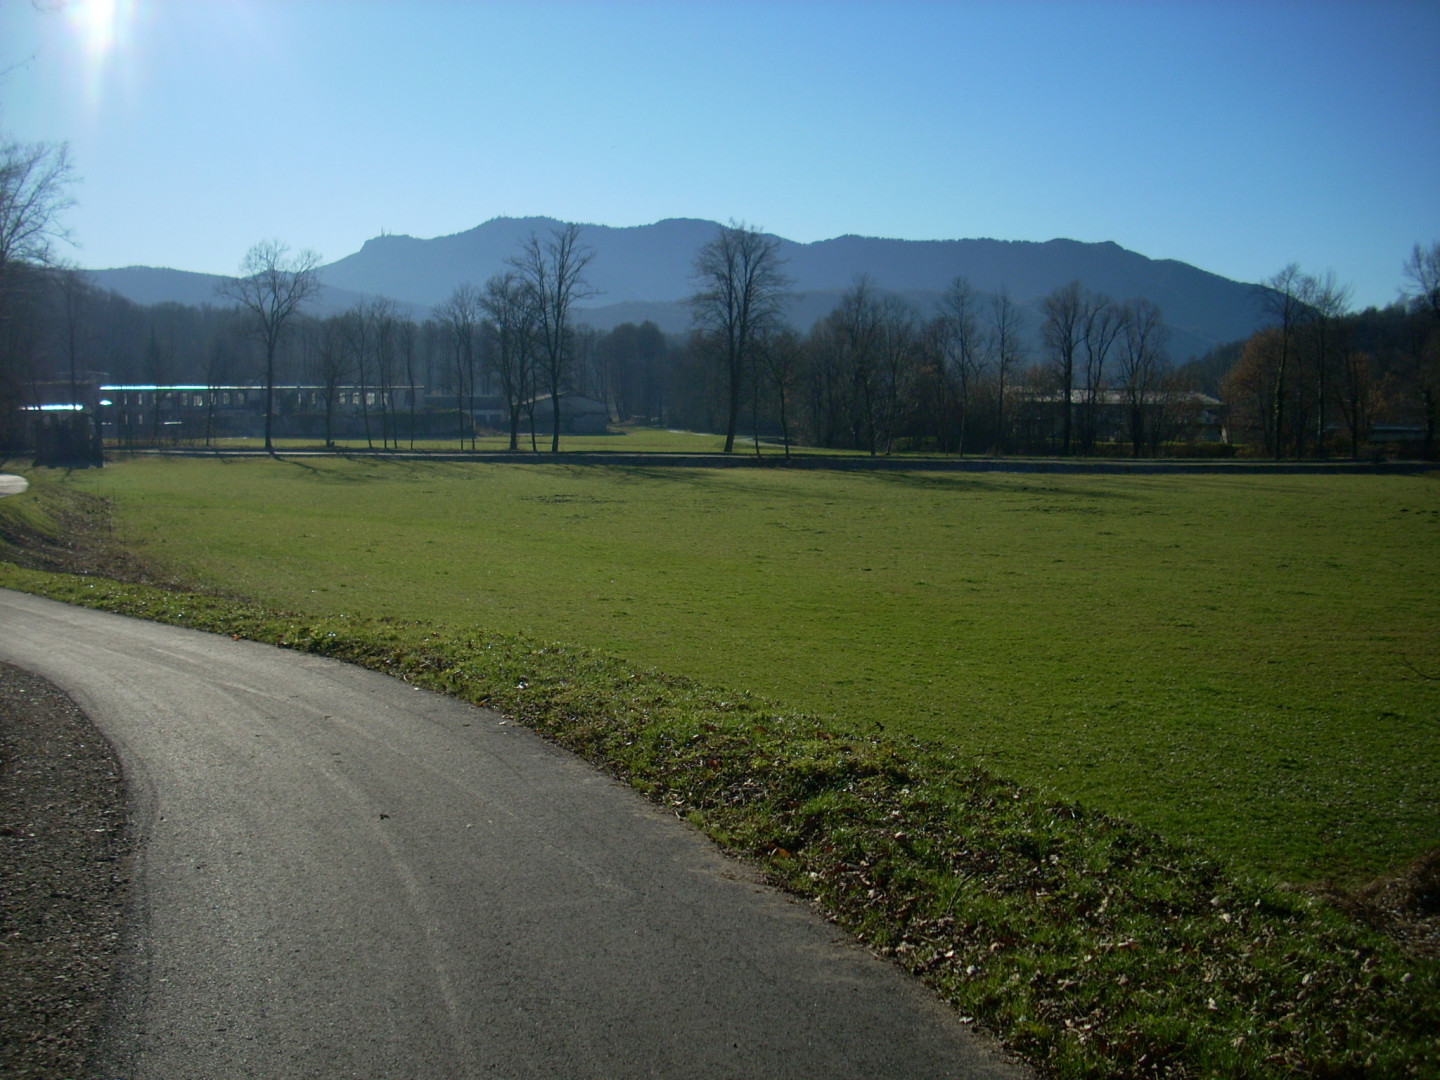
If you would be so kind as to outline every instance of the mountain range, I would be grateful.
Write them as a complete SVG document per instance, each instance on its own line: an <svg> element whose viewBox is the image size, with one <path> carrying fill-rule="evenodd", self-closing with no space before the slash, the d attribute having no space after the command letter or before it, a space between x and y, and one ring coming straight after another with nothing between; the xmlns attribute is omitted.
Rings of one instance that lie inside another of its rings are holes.
<svg viewBox="0 0 1440 1080"><path fill-rule="evenodd" d="M1111 242L1087 243L1062 239L1040 242L981 239L916 241L846 236L806 244L774 236L794 290L788 315L803 330L834 307L841 294L863 273L877 288L907 297L927 316L954 277L963 275L980 291L992 294L1003 287L1028 312L1032 333L1040 325L1039 306L1045 295L1072 280L1118 299L1147 298L1159 305L1171 330L1171 353L1178 361L1248 335L1265 322L1257 289L1174 260L1148 258ZM481 283L501 270L531 232L543 237L564 223L548 218L497 218L461 233L430 239L388 234L367 240L359 250L321 268L326 288L316 307L323 312L342 310L367 296L390 296L420 317L445 299L459 282ZM697 251L718 233L717 223L692 219L670 219L635 227L583 226L581 240L594 254L585 276L594 294L576 309L576 320L603 330L627 321L653 320L667 333L682 333L691 325L687 298L694 292L693 265ZM216 276L157 268L133 267L91 271L98 284L138 302L216 303Z"/></svg>

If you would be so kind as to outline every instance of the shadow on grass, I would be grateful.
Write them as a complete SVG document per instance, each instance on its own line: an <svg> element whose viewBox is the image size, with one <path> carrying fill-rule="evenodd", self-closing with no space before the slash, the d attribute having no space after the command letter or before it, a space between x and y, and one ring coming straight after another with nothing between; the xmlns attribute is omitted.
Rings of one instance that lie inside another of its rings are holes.
<svg viewBox="0 0 1440 1080"><path fill-rule="evenodd" d="M323 483L349 484L364 484L377 478L363 470L379 466L395 471L401 479L435 474L439 470L455 467L459 463L444 461L428 461L382 455L337 453L325 457L306 459L279 452L273 457L276 461L303 471ZM310 461L322 462L328 465L341 465L345 467L327 467L310 463Z"/></svg>
<svg viewBox="0 0 1440 1080"><path fill-rule="evenodd" d="M1065 482L1058 483L1036 475L957 472L878 471L857 472L851 474L876 484L940 493L979 494L1040 495L1082 500L1107 500L1138 501L1139 497L1133 493L1109 487L1077 487Z"/></svg>
<svg viewBox="0 0 1440 1080"><path fill-rule="evenodd" d="M299 459L286 457L283 453L275 453L274 458L277 462L294 467L309 473L313 476L318 477L324 475L321 470ZM351 479L347 477L344 479Z"/></svg>
<svg viewBox="0 0 1440 1080"><path fill-rule="evenodd" d="M629 481L641 480L653 482L665 482L674 486L697 487L715 487L718 475L721 470L702 466L653 466L619 465L606 467L618 478ZM572 473L578 478L595 467L591 466L573 466Z"/></svg>

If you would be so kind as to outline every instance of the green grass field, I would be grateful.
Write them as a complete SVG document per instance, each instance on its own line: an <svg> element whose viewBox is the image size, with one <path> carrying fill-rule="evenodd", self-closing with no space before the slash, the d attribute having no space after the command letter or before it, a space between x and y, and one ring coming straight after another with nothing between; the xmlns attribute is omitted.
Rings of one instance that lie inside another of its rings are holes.
<svg viewBox="0 0 1440 1080"><path fill-rule="evenodd" d="M724 435L647 427L617 427L602 435L561 436L561 453L719 453L723 451ZM415 451L442 453L471 452L473 443L468 438L463 441L451 438L415 439ZM187 448L195 450L263 450L263 438L230 438L213 440L209 447L199 442ZM508 435L488 434L474 439L473 450L484 453L508 451ZM316 451L325 449L322 439L280 438L272 441L278 449ZM341 449L361 451L382 449L378 433L368 442L363 438L336 439L336 446ZM783 445L761 440L761 453L766 456L784 456ZM754 442L737 435L737 451L754 456ZM537 435L536 445L540 454L550 453L550 435ZM519 452L533 452L528 430L521 430ZM811 454L820 452L808 447L791 447L791 454ZM409 450L410 441L402 438L398 449Z"/></svg>
<svg viewBox="0 0 1440 1080"><path fill-rule="evenodd" d="M1245 867L1283 880L1356 882L1440 843L1440 477L1190 476L1116 477L695 470L328 460L133 460L62 482L113 498L123 539L186 579L299 612L388 615L535 633L843 719L947 744L992 772L1152 827L1174 840L1196 839Z"/></svg>

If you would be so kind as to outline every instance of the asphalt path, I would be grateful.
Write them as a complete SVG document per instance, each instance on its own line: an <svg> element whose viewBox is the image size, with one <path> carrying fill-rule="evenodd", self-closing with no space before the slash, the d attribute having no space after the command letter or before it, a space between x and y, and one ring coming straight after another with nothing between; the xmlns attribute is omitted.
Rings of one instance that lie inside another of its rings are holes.
<svg viewBox="0 0 1440 1080"><path fill-rule="evenodd" d="M141 844L125 980L102 1075L130 1080L259 1077L606 1077L972 1077L1017 1075L928 993L799 904L762 884L687 825L505 718L349 665L252 643L119 617L0 589L0 657L50 679L74 698L120 752Z"/></svg>

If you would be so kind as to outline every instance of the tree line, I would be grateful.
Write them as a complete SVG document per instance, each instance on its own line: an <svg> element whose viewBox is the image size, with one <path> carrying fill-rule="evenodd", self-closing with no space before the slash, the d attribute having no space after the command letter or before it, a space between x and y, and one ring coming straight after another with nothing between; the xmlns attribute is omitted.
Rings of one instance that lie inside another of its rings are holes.
<svg viewBox="0 0 1440 1080"><path fill-rule="evenodd" d="M1256 292L1272 324L1247 340L1181 366L1171 361L1161 309L1144 298L1114 299L1072 280L1040 300L1036 327L1004 287L990 295L957 277L928 313L859 277L824 318L804 332L784 319L790 281L774 239L745 224L724 225L695 257L690 333L668 337L651 322L599 331L577 322L576 303L594 295L584 276L594 256L573 224L524 240L502 270L481 285L461 283L423 320L388 299L367 299L324 318L306 310L321 288L319 255L270 240L253 246L211 305L137 305L102 289L54 255L72 176L63 146L0 144L0 407L25 401L27 384L79 381L91 371L119 384L259 385L265 389L265 446L273 448L274 389L283 378L321 389L325 442L333 447L342 388L347 388L368 445L389 448L440 435L475 444L476 401L498 402L510 449L559 450L563 398L582 395L603 404L611 420L724 432L726 453L746 441L855 450L877 455L916 448L944 453L1157 454L1195 433L1207 409L1239 439L1274 457L1363 451L1379 427L1410 424L1432 457L1440 398L1440 244L1415 248L1405 266L1409 298L1386 309L1352 313L1347 289L1289 265ZM429 403L399 390L427 389ZM14 408L0 410L13 427Z"/></svg>
<svg viewBox="0 0 1440 1080"><path fill-rule="evenodd" d="M697 258L696 328L682 357L692 386L710 379L709 393L691 401L692 419L708 430L725 429L729 449L746 402L752 431L812 445L884 454L898 448L956 453L1129 454L1138 458L1176 450L1203 431L1218 443L1209 450L1295 457L1373 453L1378 446L1435 459L1440 409L1440 242L1415 246L1402 267L1405 293L1389 307L1351 311L1350 291L1331 274L1311 275L1290 264L1254 290L1269 325L1249 338L1178 365L1170 358L1163 312L1147 298L1116 300L1071 281L1040 299L1038 333L1027 333L1026 314L1003 287L989 296L957 277L928 316L861 277L806 335L784 325L778 300L788 285L774 245L754 229L731 225Z"/></svg>
<svg viewBox="0 0 1440 1080"><path fill-rule="evenodd" d="M1406 289L1404 298L1386 307L1350 311L1349 290L1336 282L1333 274L1311 275L1292 263L1269 278L1264 298L1273 323L1232 348L1217 388L1230 407L1231 424L1239 437L1275 459L1342 455L1358 457L1386 434L1385 441L1434 460L1440 413L1440 243L1416 245L1402 266Z"/></svg>
<svg viewBox="0 0 1440 1080"><path fill-rule="evenodd" d="M1134 454L1152 453L1183 430L1193 387L1170 361L1162 312L1148 299L1116 300L1071 281L1044 298L1040 354L1032 354L1025 312L1005 288L984 295L962 276L954 279L930 315L861 277L842 295L836 307L805 334L784 324L782 300L788 285L775 243L753 228L731 224L702 250L696 262L695 329L686 347L695 381L703 380L706 356L715 375L702 419L724 427L728 452L748 403L753 437L775 432L787 448L793 442L886 455L899 448L959 452L1092 453L1121 433Z"/></svg>

